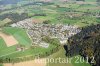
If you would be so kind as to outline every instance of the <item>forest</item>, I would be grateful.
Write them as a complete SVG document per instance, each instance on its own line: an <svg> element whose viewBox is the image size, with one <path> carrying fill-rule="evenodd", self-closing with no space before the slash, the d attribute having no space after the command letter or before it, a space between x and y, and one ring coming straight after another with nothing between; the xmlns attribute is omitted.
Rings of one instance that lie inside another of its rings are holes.
<svg viewBox="0 0 100 66"><path fill-rule="evenodd" d="M68 39L68 44L66 52L66 55L71 57L72 56L80 55L85 58L88 57L89 57L89 61L88 62L93 66L99 66L100 64L99 60L100 62L100 24L96 24L98 25L93 25L82 28L79 28L83 30L79 33L75 35ZM94 56L94 58L93 62L91 62L93 58Z"/></svg>

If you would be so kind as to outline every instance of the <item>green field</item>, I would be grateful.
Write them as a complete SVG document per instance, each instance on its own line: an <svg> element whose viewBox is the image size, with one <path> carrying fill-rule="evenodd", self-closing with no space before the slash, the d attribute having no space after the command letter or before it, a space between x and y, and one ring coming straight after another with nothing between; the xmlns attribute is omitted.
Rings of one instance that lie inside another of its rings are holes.
<svg viewBox="0 0 100 66"><path fill-rule="evenodd" d="M1 63L0 66L3 66Z"/></svg>
<svg viewBox="0 0 100 66"><path fill-rule="evenodd" d="M34 57L38 55L42 55L43 57L51 58L55 58L55 59L60 57L63 58L67 58L65 54L66 52L63 47L57 52L53 54L48 57L46 55L46 54L49 55L51 51L55 48L57 48L57 46L52 44L48 44L51 45L47 48L45 48L38 46L32 46L32 41L27 34L26 29L19 28L9 27L10 25L6 23L15 23L17 18L18 20L17 22L22 21L20 20L21 18L22 17L28 17L23 19L21 19L23 20L31 18L30 19L36 20L42 22L48 21L48 24L62 24L75 25L79 27L91 26L89 25L91 25L100 23L100 19L99 17L97 18L96 16L100 16L100 5L94 2L96 2L96 0L86 0L85 4L77 4L77 2L59 2L58 0L54 0L54 3L46 3L39 5L39 3L35 4L37 5L27 3L25 6L23 2L20 2L20 4L12 5L6 5L4 6L5 10L4 11L0 11L0 28L2 28L2 32L6 33L4 34L12 35L18 42L18 44L8 47L7 47L5 42L1 36L0 39L0 61L1 59L12 58L10 59L23 58L29 56L30 56ZM84 62L85 63L75 63L76 59L75 58L76 56L70 58L73 58L72 63L48 63L48 65L46 66L92 66L88 64ZM24 51L17 51L16 49L18 45L20 45L26 48ZM13 14L18 14L19 16L20 18L18 18L18 16L14 16ZM12 15L5 15L4 17L4 14L8 14L10 13ZM29 15L26 15L22 16L23 13L27 14ZM2 64L0 64L0 66L2 66ZM33 3L34 0L31 2ZM81 56L77 56L80 57L81 59ZM45 16L42 15L44 14ZM3 16L4 18L1 17ZM28 2L30 2L29 0ZM19 8L16 8L17 7ZM37 15L38 14L40 15ZM7 26L4 26L5 25Z"/></svg>
<svg viewBox="0 0 100 66"><path fill-rule="evenodd" d="M0 50L2 50L2 49L7 47L6 44L2 38L0 38Z"/></svg>
<svg viewBox="0 0 100 66"><path fill-rule="evenodd" d="M29 48L23 51L16 51L16 46L18 45L12 45L14 46L7 47L4 41L2 41L4 40L0 38L0 56L1 60L3 58L12 58L12 59L20 57L31 56L35 57L37 55L44 55L45 56L47 52L51 52L53 48L56 48L56 45L50 44L51 45L47 48L40 47L38 46L34 47L34 45L32 48L31 43L31 41L26 33L26 30L18 28L7 27L3 27L5 28L2 28L4 33L8 34L9 35L13 35L15 38L15 40L16 38L20 45L26 46L24 47Z"/></svg>
<svg viewBox="0 0 100 66"><path fill-rule="evenodd" d="M74 57L78 57L81 58L81 56L75 56L70 58L72 58L72 59L71 63L48 63L47 66L92 66L88 63L86 63L86 62L85 60L82 64L79 60L79 63L76 63L77 58ZM62 49L61 49L57 52L48 57L50 58L54 58L55 59L60 57L61 58L65 58L65 59L69 57L66 57L65 52L66 54L66 52L62 46Z"/></svg>
<svg viewBox="0 0 100 66"><path fill-rule="evenodd" d="M26 31L23 29L17 28L5 27L6 28L2 28L4 33L6 33L6 34L14 36L14 38L18 41L20 45L23 45L29 47L27 46L31 46L31 41L27 34L26 35ZM16 49L16 45L8 47L6 45L3 39L1 37L0 39L0 57L4 57L11 54L16 53L17 53ZM10 55L10 57L11 57L11 56Z"/></svg>
<svg viewBox="0 0 100 66"><path fill-rule="evenodd" d="M31 16L32 19L36 18L35 19L46 21L44 20L48 20L52 21L48 23L53 24L61 23L66 24L72 24L72 25L76 23L76 25L81 26L81 23L82 24L82 28L83 26L87 26L88 24L86 24L82 23L81 22L81 19L77 19L84 16L80 16L76 18L77 17L73 17L73 19L70 19L66 16L68 16L68 13L72 13L72 15L74 11L74 13L78 13L82 14L86 12L93 13L97 12L98 14L100 11L99 6L98 5L94 3L90 4L92 2L96 2L96 0L86 0L86 4L82 4L70 3L59 3L57 2L50 5L49 4L41 5L29 5L21 7L24 9L18 8L19 9L14 9L2 12L1 13L2 16L3 14L2 13L5 13L6 14L10 12L20 14L20 12L24 12L28 14L29 18ZM32 16L35 14L46 14L46 16ZM89 19L85 19L89 21L90 20L92 20L88 14L87 17L84 18L88 18L90 19L88 20ZM62 14L63 12L64 14L67 13L67 15L65 16L60 14ZM59 20L58 21L58 17L60 17L61 16L63 17ZM97 22L98 24L97 20L98 22L98 19L94 19L96 20L94 21L96 23ZM91 22L89 22L89 24L90 26L90 24L94 22ZM58 8L57 6L58 4ZM4 23L3 21L2 23ZM96 8L98 9L95 9Z"/></svg>
<svg viewBox="0 0 100 66"><path fill-rule="evenodd" d="M62 49L61 49L57 52L50 56L48 57L50 58L54 58L55 59L60 57L61 58L67 58L65 55L66 52L62 46ZM74 66L72 64L68 63L48 63L47 66Z"/></svg>
<svg viewBox="0 0 100 66"><path fill-rule="evenodd" d="M16 28L9 27L5 27L4 29L3 27L3 31L8 34L14 36L19 43L20 44L22 45L29 46L31 45L31 41L29 37L24 29Z"/></svg>

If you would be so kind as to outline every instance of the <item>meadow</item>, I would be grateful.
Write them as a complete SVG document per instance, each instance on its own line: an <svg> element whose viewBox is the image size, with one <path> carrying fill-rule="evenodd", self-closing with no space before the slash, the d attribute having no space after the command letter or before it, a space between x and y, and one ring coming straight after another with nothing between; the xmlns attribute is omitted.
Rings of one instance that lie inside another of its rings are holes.
<svg viewBox="0 0 100 66"><path fill-rule="evenodd" d="M30 56L28 57L32 56L34 60L34 58L35 56L42 55L43 57L47 55L46 54L50 53L52 50L52 49L56 48L56 45L50 44L48 48L46 48L38 46L32 46L32 42L28 35L27 34L25 29L17 28L9 27L5 27L1 29L3 29L3 31L2 32L8 35L11 35L15 37L15 38L19 43L15 45L8 47L7 47L5 42L4 42L2 38L0 38L0 60L3 59L9 58L14 60L16 58L23 58L24 60L24 57ZM16 49L18 45L24 46L26 49L23 50L25 51L17 51Z"/></svg>
<svg viewBox="0 0 100 66"><path fill-rule="evenodd" d="M49 24L63 24L76 25L80 27L83 27L91 25L100 23L100 18L97 18L96 15L99 15L100 17L100 6L97 5L99 4L95 4L95 2L95 0L86 0L86 3L85 4L69 3L64 3L56 2L50 5L49 4L37 5L30 5L30 4L26 6L23 6L23 3L20 5L22 5L20 8L19 5L14 6L9 8L7 7L9 6L4 6L9 10L2 11L0 12L0 16L4 16L2 15L11 13L16 14L16 13L22 17L21 14L22 13L28 14L27 17L32 19L36 19L39 23L39 21L45 23L45 22ZM2 32L3 32L8 35L12 35L18 42L18 44L8 47L7 47L5 42L1 36L0 39L0 62L2 61L1 59L12 58L10 59L23 58L29 56L36 57L34 56L41 55L45 55L46 58L46 53L52 51L52 49L56 48L56 46L52 44L47 48L45 48L37 46L32 46L32 42L28 35L27 34L26 29L19 28L9 27L9 23L8 25L5 24L12 22L10 21L15 20L16 16L14 18L14 16L10 19L9 19L6 17L5 19L1 19L0 17L0 28L3 25L7 25L2 27ZM78 64L74 63L76 59L75 58L76 57L71 57L73 58L72 63L67 63L69 64L63 63L64 64L58 63L48 63L47 66L91 66L91 65L84 63L80 63ZM66 53L63 47L59 51L54 53L55 54L50 55L49 58L56 58L60 57L63 58L67 58L65 54ZM16 49L17 45L20 45L25 47L26 49L23 51L17 51ZM44 14L47 16L38 16L41 15L42 14ZM2 64L0 64L0 66L2 66ZM37 16L37 14L38 14L40 15ZM23 20L26 19L25 17ZM94 3L92 3L90 2L94 2ZM19 7L17 8L16 8L17 6ZM11 15L10 15L8 16L13 16ZM80 55L79 57L81 57ZM16 9L13 9L14 8Z"/></svg>
<svg viewBox="0 0 100 66"><path fill-rule="evenodd" d="M86 60L82 60L85 62L82 63L78 60L79 63L76 63L77 59L77 57L81 58L82 57L78 55L73 57L68 57L65 55L66 53L65 49L62 47L62 49L61 49L57 52L48 57L49 58L54 58L55 59L60 58L64 59L62 58L67 59L67 58L72 59L71 62L72 63L69 63L70 61L67 63L68 62L64 63L66 61L62 60L63 63L48 63L47 66L92 66L88 63L86 63Z"/></svg>

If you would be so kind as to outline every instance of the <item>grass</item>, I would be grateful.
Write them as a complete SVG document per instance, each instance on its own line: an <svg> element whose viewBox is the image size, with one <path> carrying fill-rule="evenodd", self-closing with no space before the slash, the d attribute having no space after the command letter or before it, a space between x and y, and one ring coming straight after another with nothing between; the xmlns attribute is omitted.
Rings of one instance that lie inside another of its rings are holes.
<svg viewBox="0 0 100 66"><path fill-rule="evenodd" d="M18 57L31 56L29 55L34 56L40 54L45 54L45 53L50 51L57 46L50 44L49 48L37 47L32 47L34 48L29 47L31 46L31 41L27 35L25 30L24 29L16 28L8 27L4 27L3 30L4 33L9 34L14 36L16 40L17 39L19 43L19 44L24 45L27 47L28 46L29 46L28 49L27 49L24 51L16 51L16 45L8 47L5 46L5 41L4 43L3 39L0 38L0 47L2 46L2 49L1 47L0 49L1 49L0 52L0 58L17 58Z"/></svg>
<svg viewBox="0 0 100 66"><path fill-rule="evenodd" d="M0 58L5 56L14 52L16 52L16 46L12 46L10 47L6 47L1 49L3 50L0 50Z"/></svg>
<svg viewBox="0 0 100 66"><path fill-rule="evenodd" d="M82 57L79 55L77 56L72 57L73 60L72 61L73 66L92 66L88 63L86 63L86 61L82 59ZM85 61L83 62L81 62L81 60Z"/></svg>
<svg viewBox="0 0 100 66"><path fill-rule="evenodd" d="M69 59L73 58L72 59L71 63L48 63L47 66L92 66L88 63L86 63L85 59L83 63L81 63L80 60L79 61L78 59L79 63L76 63L77 58L74 57L78 57L81 58L81 56L77 55L79 56L75 56L70 58ZM48 57L50 58L54 58L55 59L60 57L61 58L65 58L65 59L69 57L65 57L67 56L65 54L66 52L62 46L62 49L61 49L57 52L53 54L50 56Z"/></svg>
<svg viewBox="0 0 100 66"><path fill-rule="evenodd" d="M92 24L98 24L97 19L94 17L85 17L85 19L84 20L80 20L75 23L75 25L78 25L80 27L88 26Z"/></svg>
<svg viewBox="0 0 100 66"><path fill-rule="evenodd" d="M92 18L90 16L85 17L85 19L87 23L82 23L82 21L80 19L69 19L69 18L66 18L64 19L63 18L59 20L57 20L57 17L60 16L61 13L63 13L63 12L73 11L73 10L80 11L80 12L77 12L77 13L79 13L79 14L83 14L84 12L87 12L87 9L90 9L90 12L94 13L94 12L98 12L99 10L92 10L93 8L96 8L96 5L95 4L84 4L84 5L79 5L79 4L67 4L67 6L69 6L69 7L60 7L61 8L51 7L49 6L47 7L47 6L43 7L44 9L48 9L43 12L47 14L47 16L43 17L43 16L37 16L32 18L42 19L41 20L50 20L51 22L49 22L50 24L58 24L58 23L62 23L62 24L71 24L71 25L74 25L74 24L80 26L81 27L87 26L92 24L97 24L97 22L99 23L99 20L97 20L95 18ZM49 11L52 11L53 9L54 13L53 12L52 13L49 13ZM66 4L63 4L63 6L66 5ZM62 14L61 16L63 16ZM96 22L96 21L98 21ZM49 8L48 7L49 7ZM76 13L76 12L75 12Z"/></svg>
<svg viewBox="0 0 100 66"><path fill-rule="evenodd" d="M56 59L60 57L61 58L65 58L66 59L67 58L65 54L66 52L62 46L62 49L61 49L57 52L53 54L50 56L49 57L49 58L53 58ZM47 66L74 66L70 63L48 63Z"/></svg>
<svg viewBox="0 0 100 66"><path fill-rule="evenodd" d="M57 8L57 11L60 12L68 12L73 10L69 8L61 7L63 8Z"/></svg>
<svg viewBox="0 0 100 66"><path fill-rule="evenodd" d="M23 7L27 9L28 9L29 12L30 10L29 15L29 16L34 14L35 13L45 13L48 15L46 16L34 16L31 18L35 18L41 20L48 20L52 21L49 23L59 24L57 23L70 24L80 25L78 26L83 27L91 24L94 23L96 24L96 20L99 24L100 23L100 19L90 18L88 17L90 16L85 17L86 21L84 22L86 22L87 20L88 24L87 23L82 23L82 21L78 19L74 20L66 18L64 20L63 17L60 21L56 19L59 15L60 14L64 12L74 11L72 10L80 11L80 15L81 14L88 11L86 10L89 9L90 9L90 12L95 13L95 12L99 12L100 10L98 9L95 10L96 6L97 5L92 4L92 5L87 4L83 5L75 4L63 4L63 6L66 5L68 6L66 7L57 8L48 6L43 6L43 8L44 10L38 8L34 9L31 9L29 10L28 7ZM9 47L7 47L3 39L1 37L0 39L0 56L4 56L0 58L7 58L5 57L14 58L28 56L32 55L33 56L40 54L45 54L45 53L50 51L57 46L52 45L51 44L49 48L37 47L30 48L24 51L16 52L16 45ZM3 29L5 33L9 34L14 36L19 43L19 44L27 46L31 46L31 41L26 32L26 30L18 28L6 27L3 28ZM75 57L71 57L73 58L72 63L55 63L57 64L53 63L48 63L48 66L89 66L91 65L84 63L86 62L82 63L75 63L76 60ZM61 49L57 52L48 57L51 58L55 58L55 59L60 57L63 58L67 58L65 54L66 53L64 49L63 50L63 46L62 49ZM9 13L9 11L3 11L1 15L4 13ZM96 0L94 0L87 0L87 2L92 2ZM3 24L1 20L0 23L1 24ZM4 19L5 22L3 23L5 23L9 20L5 21ZM0 66L2 66L2 64L0 64ZM17 9L13 10L16 11L16 10ZM80 58L82 57L80 56L79 56ZM55 7L55 4L54 5Z"/></svg>
<svg viewBox="0 0 100 66"><path fill-rule="evenodd" d="M0 66L3 66L1 63Z"/></svg>
<svg viewBox="0 0 100 66"><path fill-rule="evenodd" d="M7 47L3 39L1 37L0 40L0 50L2 50L2 49Z"/></svg>
<svg viewBox="0 0 100 66"><path fill-rule="evenodd" d="M50 44L49 48L38 47L30 48L24 51L17 51L19 52L15 51L16 46L11 47L7 48L4 50L0 51L0 55L3 56L1 55L6 55L0 58L16 58L20 57L31 56L35 57L35 56L40 54L41 56L41 54L45 56L46 52L48 52L52 50L52 49L56 47L57 46L51 45ZM8 55L7 56L7 54L8 54Z"/></svg>
<svg viewBox="0 0 100 66"><path fill-rule="evenodd" d="M100 23L100 19L95 20L99 23Z"/></svg>
<svg viewBox="0 0 100 66"><path fill-rule="evenodd" d="M19 44L27 46L30 46L32 42L31 41L29 37L24 29L16 28L9 27L5 27L4 29L3 27L3 31L8 34L13 35L15 38L19 43Z"/></svg>
<svg viewBox="0 0 100 66"><path fill-rule="evenodd" d="M47 52L53 51L51 50L54 48L56 48L56 46L52 44L49 44L51 45L47 48L36 46L38 47L31 47L31 41L28 37L25 30L24 29L16 28L8 27L4 27L3 30L3 32L9 35L9 34L14 36L16 40L17 39L19 43L19 44L24 45L27 47L28 46L29 46L28 49L27 49L23 51L16 51L16 45L8 47L5 46L5 41L4 43L3 39L0 38L0 47L2 46L2 49L1 47L0 49L1 49L0 52L0 59L5 58L15 58L28 56L32 56L36 57L34 56L41 54L39 55L44 55L45 56Z"/></svg>
<svg viewBox="0 0 100 66"><path fill-rule="evenodd" d="M8 27L4 27L3 30L4 33L9 34L14 36L15 38L19 43L19 44L29 47L27 46L31 46L31 41L26 32L24 29L16 28ZM3 39L1 37L0 39L0 57L5 57L6 55L13 54L15 51L16 53L16 45L8 47L6 45ZM10 57L12 57L11 55Z"/></svg>
<svg viewBox="0 0 100 66"><path fill-rule="evenodd" d="M86 2L96 2L96 0L86 0Z"/></svg>

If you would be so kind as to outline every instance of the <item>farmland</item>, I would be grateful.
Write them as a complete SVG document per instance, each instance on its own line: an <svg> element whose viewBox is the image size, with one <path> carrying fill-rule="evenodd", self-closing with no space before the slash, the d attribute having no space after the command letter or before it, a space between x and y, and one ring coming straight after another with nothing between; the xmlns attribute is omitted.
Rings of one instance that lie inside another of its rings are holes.
<svg viewBox="0 0 100 66"><path fill-rule="evenodd" d="M0 47L1 51L0 52L0 56L1 58L4 54L4 57L7 56L12 58L15 57L25 56L30 55L36 55L38 52L38 54L41 53L41 50L43 54L44 53L51 50L53 48L57 46L50 45L50 46L47 50L44 48L39 47L35 48L34 47L26 50L27 51L21 52L16 51L16 45L8 47L9 48L5 48L7 47L4 41L2 40L4 39L0 39L1 44L0 42L1 47L0 45L1 49ZM18 42L17 46L18 44L21 45L22 45L28 48L31 47L32 43L31 45L31 40L28 36L24 29L17 28L5 27L4 29L3 27L3 32L9 35L13 35L16 39ZM39 50L38 51L38 49L39 49ZM13 52L14 52L14 53L13 54ZM35 53L34 54L34 52L35 52Z"/></svg>
<svg viewBox="0 0 100 66"><path fill-rule="evenodd" d="M48 5L49 3L44 5L42 1L41 4L43 5L39 5L37 2L37 5L33 4L34 5L30 4L29 6L29 3L26 7L26 4L24 7L22 3L22 7L17 8L16 6L16 9L10 9L6 11L2 12L1 13L1 18L2 16L1 21L0 23L3 23L1 22L5 23L0 25L3 25L10 22L14 22L18 21L16 22L23 20L27 18L31 18L33 19L35 18L39 20L41 19L41 20L45 21L49 20L49 23L52 24L62 23L67 24L75 24L75 22L77 26L79 24L80 26L80 27L89 25L88 24L89 18L91 21L92 17L94 19L93 22L90 23L89 21L89 24L94 24L99 23L96 21L99 21L100 22L96 16L97 15L99 16L100 9L99 11L100 6L99 6L95 3L90 3L90 5L87 1L85 4L81 4L73 3L74 4L68 3L55 3L57 4L52 3L49 5ZM6 23L6 20L5 22L2 22L6 19L4 18L8 18L9 15L9 21L8 19ZM83 22L82 21L83 17L86 22L87 20L87 24ZM81 22L82 25L80 25ZM16 19L14 18L17 17ZM92 2L94 2L93 0ZM20 15L21 13L21 17ZM11 14L8 14L9 13ZM42 15L43 14L45 15ZM15 15L17 16L14 16ZM22 18L19 18L20 17Z"/></svg>
<svg viewBox="0 0 100 66"><path fill-rule="evenodd" d="M90 64L86 63L86 61L81 63L81 62L78 61L79 63L76 63L77 59L77 57L81 58L81 56L73 56L75 57L70 57L69 60L71 58L72 59L70 64L69 62L63 63L58 63L60 62L56 63L50 63L46 65L55 66L62 66L60 65L67 66L65 65L72 66L81 66L79 65L84 66L92 66ZM69 58L65 56L67 55L65 55L66 52L63 47L62 49L58 51L58 52L53 54L50 56L48 57L51 58L56 58L54 59L60 58L64 59L65 58ZM64 62L66 61L61 61Z"/></svg>
<svg viewBox="0 0 100 66"><path fill-rule="evenodd" d="M7 34L12 35L17 39L15 40L19 41L19 44L26 45L26 46L31 45L31 41L24 29L14 28L9 27L5 27L4 29L3 27L3 32L7 33Z"/></svg>
<svg viewBox="0 0 100 66"><path fill-rule="evenodd" d="M8 35L11 35L15 37L18 42L18 44L8 47L7 48L6 44L2 38L0 40L0 59L4 60L4 59L9 58L14 61L16 62L16 60L13 60L21 57L23 58L26 57L27 59L27 56L31 57L31 59L34 59L35 56L42 55L43 57L46 56L46 53L50 53L54 47L55 49L56 47L57 46L52 44L48 47L50 48L45 48L37 46L32 46L32 44L30 43L32 43L30 38L28 36L25 30L24 29L16 28L9 27L5 27L1 29L4 30L2 32ZM20 51L16 50L16 49L18 45L20 45L24 47L25 47L24 50L25 51ZM3 62L1 60L0 61ZM8 61L7 59L6 61ZM24 60L25 62L25 59Z"/></svg>
<svg viewBox="0 0 100 66"><path fill-rule="evenodd" d="M29 61L33 60L38 56L41 58L53 58L55 59L60 57L63 58L68 58L68 57L64 48L63 47L64 45L60 43L60 40L65 39L66 41L65 45L66 44L67 46L67 40L71 37L68 37L68 36L79 33L81 30L83 28L88 26L100 24L100 6L98 1L98 4L96 0L95 0L75 1L77 0L66 1L58 0L46 1L48 2L37 0L24 0L20 1L20 0L17 2L17 0L13 3L13 0L10 4L10 2L6 3L8 1L4 0L4 4L3 5L2 0L0 0L0 9L0 63L15 63ZM75 56L69 58L73 58L72 63L67 63L69 64L63 63L47 63L47 66L93 66L88 63L75 63ZM77 56L81 58L83 56L78 55ZM54 37L57 36L56 38L51 38ZM4 65L2 64L0 64L0 66ZM67 37L67 39L64 38L65 37ZM73 32L74 30L76 32ZM71 34L72 31L73 33ZM68 31L67 29L68 27ZM86 61L85 59L84 61ZM58 37L59 36L61 37Z"/></svg>

